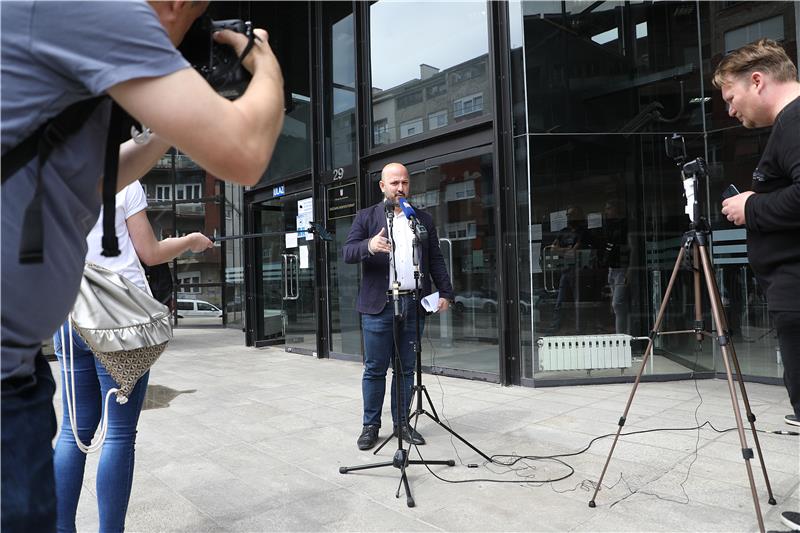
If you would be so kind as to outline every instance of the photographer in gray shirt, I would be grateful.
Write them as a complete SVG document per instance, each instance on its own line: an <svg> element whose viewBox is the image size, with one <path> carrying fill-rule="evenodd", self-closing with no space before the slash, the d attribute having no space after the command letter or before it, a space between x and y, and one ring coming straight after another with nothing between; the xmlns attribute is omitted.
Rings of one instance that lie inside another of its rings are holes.
<svg viewBox="0 0 800 533"><path fill-rule="evenodd" d="M99 188L112 100L155 133L148 144L125 143L120 147L117 191L144 174L170 146L175 146L216 177L247 185L256 184L267 166L283 123L283 81L279 66L267 42L267 32L257 29L251 44L245 35L226 30L214 35L217 43L231 46L238 56L250 47L241 64L253 75L244 94L234 102L220 97L175 49L195 19L204 13L207 2L9 2L2 5L2 151L4 168L9 154L44 125L78 102L105 95L111 97L93 109L78 130L56 143L41 166L38 155L3 180L2 203L2 531L50 531L55 529L55 503L51 441L57 428L52 403L55 382L40 349L41 340L50 336L65 319L77 294L86 253L86 235L97 219L99 208ZM26 207L37 197L41 199L42 262L20 263L20 244L24 237Z"/></svg>

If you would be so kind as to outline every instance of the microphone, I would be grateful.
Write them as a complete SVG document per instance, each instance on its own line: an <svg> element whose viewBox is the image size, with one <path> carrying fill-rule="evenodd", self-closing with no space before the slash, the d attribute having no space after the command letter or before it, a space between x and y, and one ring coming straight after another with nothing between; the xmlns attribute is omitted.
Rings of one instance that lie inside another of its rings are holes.
<svg viewBox="0 0 800 533"><path fill-rule="evenodd" d="M398 203L402 211L408 219L414 218L416 219L418 218L414 209L408 201L403 197L398 198Z"/></svg>
<svg viewBox="0 0 800 533"><path fill-rule="evenodd" d="M389 198L385 198L384 201L384 209L387 217L389 218L393 218L394 216L394 209L396 204L388 199Z"/></svg>

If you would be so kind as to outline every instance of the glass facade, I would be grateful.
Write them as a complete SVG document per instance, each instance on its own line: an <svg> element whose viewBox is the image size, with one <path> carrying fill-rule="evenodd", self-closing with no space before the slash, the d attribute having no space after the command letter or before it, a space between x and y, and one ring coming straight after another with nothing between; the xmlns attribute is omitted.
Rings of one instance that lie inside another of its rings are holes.
<svg viewBox="0 0 800 533"><path fill-rule="evenodd" d="M523 309L520 327L532 331L524 344L523 375L536 381L586 379L586 370L573 368L568 361L554 364L551 340L566 339L568 350L607 334L646 336L654 321L688 224L679 169L664 152L664 137L676 132L685 137L689 158L702 157L708 160L710 175L701 185L702 210L711 223L714 268L744 374L762 377L782 376L775 350L777 340L769 322L764 299L746 262L745 229L732 227L719 213L722 191L730 182L745 190L769 132L746 130L727 116L723 100L710 84L714 68L725 52L764 36L781 41L795 62L797 58L796 2L524 2L511 4L513 77L516 184L524 194L517 213L528 229L519 236L520 256L528 255L519 272L533 295L532 312ZM658 337L654 356L644 375L724 371L712 342L697 344L693 335ZM697 308L692 273L681 270L667 308L663 330L692 329ZM620 375L616 363L609 362L590 372L593 377ZM634 342L632 366L623 369L624 374L635 373L641 349ZM705 326L711 328L709 305L704 298L700 305Z"/></svg>
<svg viewBox="0 0 800 533"><path fill-rule="evenodd" d="M797 60L799 2L512 1L508 2L229 2L212 5L214 18L244 18L267 30L286 79L286 122L271 165L258 185L247 190L216 181L176 152L145 178L153 224L162 236L197 230L220 234L264 233L259 238L233 239L208 252L175 262L179 299L204 300L220 309L226 324L245 329L248 344L281 344L288 350L325 357L361 359L362 341L356 303L360 282L360 267L343 263L342 247L357 211L380 200L379 171L389 161L403 162L411 173L411 203L431 214L456 293L451 312L426 319L421 360L426 371L531 386L628 380L638 371L645 342L632 339L632 360L619 362L611 349L619 341L648 335L688 226L678 166L664 153L664 137L677 133L684 137L689 157L705 157L711 175L700 184L701 208L712 227L711 257L744 375L777 383L782 372L764 298L747 263L744 231L720 217L720 192L731 182L744 191L770 131L745 129L728 117L718 91L711 86L713 69L726 52L763 36L779 40ZM697 343L693 334L660 337L644 375L678 379L698 374L711 377L723 369L713 342ZM666 310L664 330L692 329L697 314L710 329L709 303L696 304L692 271L682 269ZM591 364L575 366L553 356L554 338L567 343L571 354L595 350ZM307 230L312 221L331 234L328 241Z"/></svg>
<svg viewBox="0 0 800 533"><path fill-rule="evenodd" d="M491 108L488 42L487 5L479 2L376 2L369 8L372 133L372 146L390 145L417 135L436 134L435 130L481 117Z"/></svg>

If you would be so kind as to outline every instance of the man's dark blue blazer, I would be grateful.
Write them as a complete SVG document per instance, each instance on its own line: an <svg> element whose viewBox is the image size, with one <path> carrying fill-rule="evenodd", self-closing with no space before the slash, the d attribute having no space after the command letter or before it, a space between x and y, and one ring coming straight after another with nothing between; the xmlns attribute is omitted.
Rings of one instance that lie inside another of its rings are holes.
<svg viewBox="0 0 800 533"><path fill-rule="evenodd" d="M383 201L375 205L358 211L343 248L343 255L346 263L362 263L363 267L361 286L356 307L360 313L375 314L382 312L387 302L387 291L389 287L389 253L370 254L368 247L369 240L380 232L381 228L386 228L387 239L389 234ZM421 293L423 298L432 292L431 277L439 292L441 297L452 300L454 295L447 269L439 245L437 233L431 216L424 211L416 210L419 220L429 232L427 242L422 245L421 278Z"/></svg>

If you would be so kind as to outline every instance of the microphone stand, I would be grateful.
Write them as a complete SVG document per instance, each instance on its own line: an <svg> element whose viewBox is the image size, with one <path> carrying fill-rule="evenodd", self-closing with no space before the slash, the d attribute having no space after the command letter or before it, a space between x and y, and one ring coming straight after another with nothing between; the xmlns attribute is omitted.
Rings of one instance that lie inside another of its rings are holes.
<svg viewBox="0 0 800 533"><path fill-rule="evenodd" d="M427 241L428 231L418 220L416 216L411 216L409 220L413 234L412 244L415 286L414 294L415 306L417 304L415 340L416 368L416 382L412 388L412 402L416 407L410 414L408 418L409 427L411 427L411 420L414 419L414 431L421 415L425 415L489 462L493 462L491 458L441 421L425 386L422 381L421 342L421 335L420 314L424 309L421 304L420 269L422 244L420 240ZM375 454L383 448L391 438L391 436L383 441L373 453ZM423 401L423 392L431 411L426 411Z"/></svg>
<svg viewBox="0 0 800 533"><path fill-rule="evenodd" d="M402 372L399 352L400 346L401 330L400 326L403 321L400 302L400 284L397 274L396 264L394 257L396 246L393 229L394 215L394 205L387 202L386 209L392 252L390 259L394 275L391 292L394 309L393 324L393 340L394 347L392 361L394 388L398 417L401 417L401 409L405 410L402 401L403 395L401 389L405 382ZM391 466L401 471L400 483L394 497L400 498L400 486L405 489L407 507L415 507L415 502L411 492L406 469L409 464L438 465L455 466L455 460L409 460L409 450L404 449L401 424L408 425L408 418L404 422L401 418L398 422L396 434L397 440L397 448L391 461L351 467L339 467L339 473L344 474L349 472ZM419 310L417 310L417 339L419 339ZM415 268L415 278L417 282L417 294L419 273L418 268ZM385 445L392 437L391 435L381 446ZM417 361L419 361L419 351L417 347ZM416 242L416 233L413 241ZM417 300L414 305L418 305Z"/></svg>

